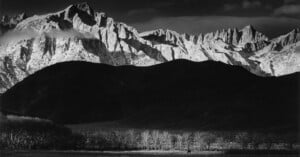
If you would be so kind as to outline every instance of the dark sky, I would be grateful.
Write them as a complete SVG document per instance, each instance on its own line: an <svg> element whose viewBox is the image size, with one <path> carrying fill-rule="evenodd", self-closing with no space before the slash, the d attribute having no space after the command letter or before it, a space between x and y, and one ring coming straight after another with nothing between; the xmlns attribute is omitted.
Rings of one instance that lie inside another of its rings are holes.
<svg viewBox="0 0 300 157"><path fill-rule="evenodd" d="M300 0L0 0L0 14L15 14L19 12L25 12L29 14L41 14L60 10L71 4L85 1L89 3L94 10L106 12L110 16L119 21L122 21L134 26L141 31L158 28L167 28L183 32L197 34L201 32L208 32L223 28L234 27L240 28L246 25L251 24L268 35L272 36L287 32L296 27L300 27Z"/></svg>

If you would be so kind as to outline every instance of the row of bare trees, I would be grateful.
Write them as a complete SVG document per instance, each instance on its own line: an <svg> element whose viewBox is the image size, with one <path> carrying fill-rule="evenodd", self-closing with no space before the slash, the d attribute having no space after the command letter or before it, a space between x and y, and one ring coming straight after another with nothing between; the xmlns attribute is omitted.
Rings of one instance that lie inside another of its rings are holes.
<svg viewBox="0 0 300 157"><path fill-rule="evenodd" d="M72 132L68 129L51 123L24 121L23 122L5 123L1 123L0 132L0 149L70 149L93 150L169 150L192 151L215 150L228 150L232 149L255 150L287 149L292 150L297 143L297 135L292 133L286 134L259 133L257 132L240 132L208 131L203 132L197 131L181 131L159 130L135 129L100 129L93 131L78 132L76 133Z"/></svg>
<svg viewBox="0 0 300 157"><path fill-rule="evenodd" d="M44 149L73 149L77 147L79 141L83 141L83 136L74 134L67 128L60 126L54 124L49 122L43 122L31 120L21 120L23 121L0 122L0 150L6 150L4 149L15 150L21 150Z"/></svg>
<svg viewBox="0 0 300 157"><path fill-rule="evenodd" d="M291 136L271 134L240 132L192 132L184 131L180 132L152 130L135 130L132 129L128 130L106 130L82 133L85 140L82 144L85 149L112 150L133 150L137 149L142 150L174 150L189 151L217 150L238 149L254 149L252 150L263 149L269 150L272 149L292 149L297 142L295 137Z"/></svg>

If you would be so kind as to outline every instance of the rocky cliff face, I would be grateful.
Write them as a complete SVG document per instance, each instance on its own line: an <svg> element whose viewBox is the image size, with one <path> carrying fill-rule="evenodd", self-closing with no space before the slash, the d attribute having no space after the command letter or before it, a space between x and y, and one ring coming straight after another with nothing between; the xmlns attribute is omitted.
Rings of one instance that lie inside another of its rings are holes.
<svg viewBox="0 0 300 157"><path fill-rule="evenodd" d="M116 66L122 65L149 66L178 59L185 59L197 62L200 62L209 60L218 61L228 64L241 66L253 73L260 76L281 76L300 71L300 41L300 33L298 28L286 35L271 40L261 33L255 30L252 26L248 26L241 30L235 29L224 30L206 34L194 35L180 34L170 30L157 30L140 33L134 28L122 23L115 21L104 13L95 12L86 2L80 4L72 5L61 11L44 15L28 17L22 16L15 22L8 20L2 20L1 25L11 25L4 32L11 30L0 36L0 92L2 93L29 75L48 66L61 62L72 61L84 61L96 63L103 63Z"/></svg>

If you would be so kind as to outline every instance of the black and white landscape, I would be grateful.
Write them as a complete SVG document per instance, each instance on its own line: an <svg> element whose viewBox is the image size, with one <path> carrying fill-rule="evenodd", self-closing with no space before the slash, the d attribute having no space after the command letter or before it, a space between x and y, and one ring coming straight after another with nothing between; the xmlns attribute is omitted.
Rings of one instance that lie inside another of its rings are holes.
<svg viewBox="0 0 300 157"><path fill-rule="evenodd" d="M52 4L38 8L31 5L34 0L25 5L41 14L37 15L15 14L19 11L6 7L3 12L15 16L3 16L0 23L0 150L85 150L104 151L137 150L198 153L204 152L241 153L288 153L297 154L299 150L300 60L300 5L298 1L289 0L279 2L254 0L213 2L191 0L183 1L172 1L166 0L162 3L155 1L147 8L141 7L142 3L131 0L127 3L121 2L116 7L129 10L123 19L134 26L115 20L107 14L94 9L86 2L80 3L76 2L63 8L49 9ZM164 28L166 23L174 23L174 20L190 22L169 27L177 28L179 32ZM204 22L198 26L189 19L209 18L212 22ZM180 31L190 28L194 30L199 27L200 31L187 34ZM229 24L223 19L230 19L232 27L221 27ZM116 13L117 19L122 19L121 10ZM101 2L91 2L101 9ZM111 3L103 1L103 6L110 7ZM210 26L217 29L213 32L208 31ZM174 8L183 10L181 16ZM153 23L163 29L154 29ZM4 1L3 6L10 3ZM197 10L197 5L203 12ZM190 6L190 13L186 10Z"/></svg>

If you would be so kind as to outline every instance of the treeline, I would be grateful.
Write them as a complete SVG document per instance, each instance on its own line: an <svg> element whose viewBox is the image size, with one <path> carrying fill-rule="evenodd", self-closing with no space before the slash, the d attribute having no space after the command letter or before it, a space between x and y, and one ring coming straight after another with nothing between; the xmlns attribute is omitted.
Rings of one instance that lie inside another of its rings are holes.
<svg viewBox="0 0 300 157"><path fill-rule="evenodd" d="M137 130L131 129L129 130L104 130L92 132L84 132L80 134L84 136L85 141L81 143L84 149L95 150L161 150L198 151L221 150L234 150L238 149L245 150L292 150L297 144L297 140L296 135L288 134L282 134L260 133L255 132L251 133L245 132L193 132L184 131L180 132L153 130Z"/></svg>
<svg viewBox="0 0 300 157"><path fill-rule="evenodd" d="M0 121L0 150L7 150L5 149L14 150L31 150L35 149L44 150L56 149L56 150L60 149L64 150L76 148L77 141L82 141L83 136L79 135L73 134L70 129L60 126L54 124L54 123L46 121L31 119L18 119L16 120Z"/></svg>
<svg viewBox="0 0 300 157"><path fill-rule="evenodd" d="M112 150L167 150L189 151L226 150L291 150L296 149L297 143L297 134L280 134L249 132L221 132L209 131L205 132L191 131L143 130L144 129L102 129L94 131L74 132L67 128L56 125L50 122L31 120L24 120L20 121L0 122L0 150L8 149L11 150L30 150L34 149L45 150Z"/></svg>

